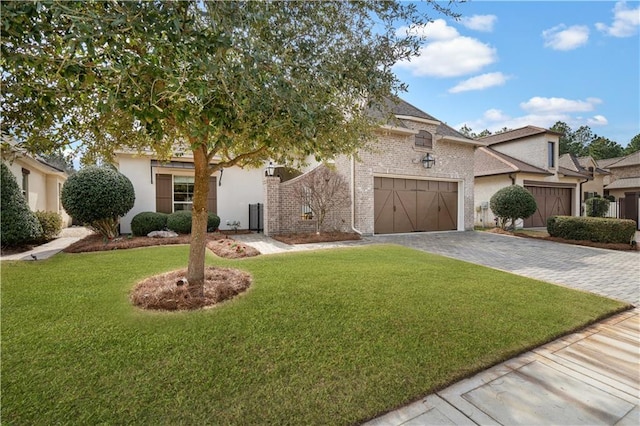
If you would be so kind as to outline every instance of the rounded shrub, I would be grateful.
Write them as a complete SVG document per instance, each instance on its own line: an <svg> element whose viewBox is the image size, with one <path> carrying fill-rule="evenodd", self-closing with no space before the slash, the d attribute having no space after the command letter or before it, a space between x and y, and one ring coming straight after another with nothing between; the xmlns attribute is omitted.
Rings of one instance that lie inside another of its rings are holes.
<svg viewBox="0 0 640 426"><path fill-rule="evenodd" d="M89 166L70 176L62 188L61 201L68 214L81 223L88 225L107 238L115 238L118 234L117 228L119 217L123 216L134 206L135 194L133 186L130 180L113 168L105 167Z"/></svg>
<svg viewBox="0 0 640 426"><path fill-rule="evenodd" d="M168 229L180 234L190 234L192 225L192 211L178 211L167 215L167 221L166 226Z"/></svg>
<svg viewBox="0 0 640 426"><path fill-rule="evenodd" d="M586 204L585 208L587 216L592 217L604 217L608 213L610 201L605 198L596 197L592 197L587 199L585 203Z"/></svg>
<svg viewBox="0 0 640 426"><path fill-rule="evenodd" d="M31 242L40 238L42 234L42 228L34 213L30 209L18 185L15 177L6 165L2 161L0 168L0 245L4 246L15 246Z"/></svg>
<svg viewBox="0 0 640 426"><path fill-rule="evenodd" d="M62 218L60 214L56 212L36 211L35 215L41 225L42 231L41 240L48 241L54 239L60 232L62 228Z"/></svg>
<svg viewBox="0 0 640 426"><path fill-rule="evenodd" d="M505 229L510 222L510 227L515 228L517 219L524 219L529 217L535 213L537 209L537 205L535 199L532 194L523 187L518 185L512 185L501 189L494 194L490 200L490 207L496 217L498 217L501 228Z"/></svg>
<svg viewBox="0 0 640 426"><path fill-rule="evenodd" d="M207 228L207 232L213 232L217 230L220 224L220 217L213 213L208 213Z"/></svg>
<svg viewBox="0 0 640 426"><path fill-rule="evenodd" d="M166 213L154 212L142 212L135 215L132 220L131 223L132 234L136 236L145 236L151 232L164 230L167 224L167 219L168 215Z"/></svg>

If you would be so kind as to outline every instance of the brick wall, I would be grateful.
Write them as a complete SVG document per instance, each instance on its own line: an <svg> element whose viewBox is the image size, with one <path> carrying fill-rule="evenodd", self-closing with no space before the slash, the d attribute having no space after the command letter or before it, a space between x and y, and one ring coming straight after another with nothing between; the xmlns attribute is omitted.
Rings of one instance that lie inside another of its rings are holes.
<svg viewBox="0 0 640 426"><path fill-rule="evenodd" d="M366 149L362 149L355 160L344 155L335 160L335 170L342 175L350 185L354 202L353 221L355 230L365 235L374 234L374 176L380 176L417 179L444 180L458 182L459 198L458 209L463 213L458 215L459 229L472 230L474 223L474 208L473 204L474 188L474 147L469 144L438 140L435 136L436 132L436 125L427 123L404 120L403 122L409 129L430 131L433 136L433 148L425 148L415 147L413 135L383 130L377 132L377 140ZM265 177L265 234L270 235L299 232L313 232L316 228L316 220L301 220L301 204L295 194L296 185L301 177L282 183L275 177ZM351 231L352 217L351 206L333 212L325 221L327 229L346 231ZM436 158L436 165L430 169L423 168L421 160L428 151Z"/></svg>
<svg viewBox="0 0 640 426"><path fill-rule="evenodd" d="M442 141L434 139L432 149L414 147L414 136L382 131L378 135L378 140L371 150L361 151L355 164L355 218L355 229L366 235L374 234L374 176L439 180L445 180L459 182L459 189L463 195L458 207L463 210L463 219L458 228L473 230L474 215L473 208L473 189L474 147L468 144ZM343 157L336 161L336 165L341 173L350 177L352 165L349 159ZM416 130L426 130L435 134L436 125L408 121L403 121L407 126ZM436 165L429 170L423 167L421 159L429 151L436 159Z"/></svg>
<svg viewBox="0 0 640 426"><path fill-rule="evenodd" d="M305 219L302 210L303 204L298 196L298 191L306 174L282 183L278 177L265 177L263 183L265 187L265 235L271 235L295 233L307 233L316 231L318 224L316 219ZM324 231L338 231L347 232L351 231L350 222L350 205L340 208L331 210L327 215L322 226ZM311 174L318 171L320 167L326 167L322 165L307 174Z"/></svg>

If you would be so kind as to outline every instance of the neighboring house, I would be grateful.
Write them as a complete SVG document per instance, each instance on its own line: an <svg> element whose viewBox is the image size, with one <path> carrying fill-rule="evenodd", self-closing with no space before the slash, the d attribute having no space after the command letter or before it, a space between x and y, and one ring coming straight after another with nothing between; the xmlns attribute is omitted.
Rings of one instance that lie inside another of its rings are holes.
<svg viewBox="0 0 640 426"><path fill-rule="evenodd" d="M559 161L560 166L581 173L589 178L588 181L581 183L581 202L583 203L589 198L596 196L601 196L605 195L604 185L611 173L600 166L600 161L594 160L591 156L577 157L573 154L568 153L560 156Z"/></svg>
<svg viewBox="0 0 640 426"><path fill-rule="evenodd" d="M347 180L351 197L350 206L333 212L325 222L331 229L358 232L364 234L473 229L473 154L476 147L485 144L466 137L428 114L401 100L397 99L388 103L395 116L394 121L380 127L370 149L363 149L354 157L342 156L328 163ZM243 169L233 167L211 176L209 209L221 218L220 229L230 229L234 221L240 221L240 228L248 228L250 205L261 204L265 234L270 235L295 232L307 232L315 230L315 219L296 193L296 185L300 184L302 177L287 173L286 167L276 165L274 176L266 176L267 164L263 169ZM189 209L193 188L193 165L187 154L177 156L167 163L158 162L152 155L120 153L115 157L119 170L131 180L137 193L134 208L121 220L121 231L128 234L132 217L142 211L173 211ZM312 163L302 173L313 173L320 163Z"/></svg>
<svg viewBox="0 0 640 426"><path fill-rule="evenodd" d="M640 150L610 163L606 162L606 167L611 174L605 181L604 191L606 195L612 195L620 205L618 217L636 220L640 230Z"/></svg>
<svg viewBox="0 0 640 426"><path fill-rule="evenodd" d="M551 130L532 126L527 126L477 139L488 146L476 149L475 158L475 186L476 226L494 226L494 215L489 206L490 198L500 189L513 184L521 185L532 193L536 201L538 208L534 215L524 220L521 226L528 227L544 227L548 217L555 215L580 215L582 184L591 180L590 176L578 170L565 167L559 162L559 138L561 134Z"/></svg>
<svg viewBox="0 0 640 426"><path fill-rule="evenodd" d="M32 211L46 211L59 213L62 219L63 227L68 227L71 223L71 219L62 206L61 198L62 187L66 181L68 176L64 170L48 163L37 155L29 155L19 148L14 140L10 137L3 135L2 140L3 144L2 159L15 177L20 188L29 206Z"/></svg>
<svg viewBox="0 0 640 426"><path fill-rule="evenodd" d="M625 157L617 158L612 162L606 162L604 167L610 172L609 179L605 180L604 190L607 195L613 195L616 199L625 198L626 193L640 192L640 150ZM597 164L601 164L604 160L599 160Z"/></svg>

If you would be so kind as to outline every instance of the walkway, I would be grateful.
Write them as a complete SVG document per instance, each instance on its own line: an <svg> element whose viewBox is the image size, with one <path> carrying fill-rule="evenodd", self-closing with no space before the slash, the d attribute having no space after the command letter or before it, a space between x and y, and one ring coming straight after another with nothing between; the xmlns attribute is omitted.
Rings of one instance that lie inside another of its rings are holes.
<svg viewBox="0 0 640 426"><path fill-rule="evenodd" d="M41 260L46 259L58 253L75 242L93 233L94 232L84 227L70 227L61 229L59 237L45 244L38 246L31 250L24 252L0 257L0 260Z"/></svg>

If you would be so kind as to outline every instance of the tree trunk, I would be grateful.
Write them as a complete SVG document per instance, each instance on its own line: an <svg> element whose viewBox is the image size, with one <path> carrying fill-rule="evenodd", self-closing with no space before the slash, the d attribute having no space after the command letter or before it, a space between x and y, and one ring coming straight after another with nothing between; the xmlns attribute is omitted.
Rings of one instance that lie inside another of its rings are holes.
<svg viewBox="0 0 640 426"><path fill-rule="evenodd" d="M192 225L188 266L187 277L190 294L195 297L204 297L204 282L205 260L207 221L208 214L207 207L207 202L209 187L209 176L208 161L205 147L201 146L193 151L195 171Z"/></svg>

